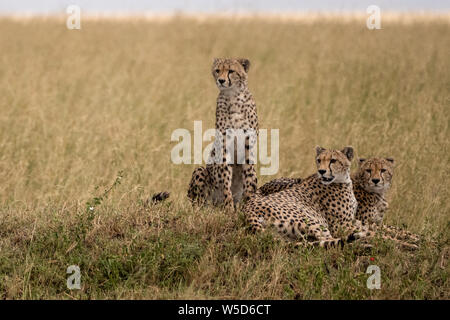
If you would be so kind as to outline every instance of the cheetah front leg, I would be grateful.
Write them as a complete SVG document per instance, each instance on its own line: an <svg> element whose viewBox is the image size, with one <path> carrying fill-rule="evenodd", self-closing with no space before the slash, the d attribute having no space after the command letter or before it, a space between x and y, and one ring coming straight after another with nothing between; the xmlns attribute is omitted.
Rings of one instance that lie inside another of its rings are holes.
<svg viewBox="0 0 450 320"><path fill-rule="evenodd" d="M208 168L202 167L198 167L193 171L191 180L189 184L187 195L191 202L193 206L203 206L206 202L209 197L211 191L211 187L209 181L209 177Z"/></svg>
<svg viewBox="0 0 450 320"><path fill-rule="evenodd" d="M397 227L386 225L382 225L381 228L384 234L393 238L410 243L416 244L421 241L420 240L420 236L416 234L410 232Z"/></svg>
<svg viewBox="0 0 450 320"><path fill-rule="evenodd" d="M345 243L339 238L334 238L326 227L318 222L305 222L283 221L276 219L269 219L269 224L276 228L279 234L281 234L292 240L296 241L294 245L296 248L301 247L322 247L327 249L334 247L342 247ZM255 211L251 213L248 218L251 231L256 232L263 232L266 228L266 222L264 218L264 213Z"/></svg>
<svg viewBox="0 0 450 320"><path fill-rule="evenodd" d="M364 239L372 237L375 235L375 232L369 229L369 227L365 225L362 225L361 221L357 220L347 219L343 221L333 221L333 223L330 223L330 228L332 235L336 237L338 236L343 238L347 242L352 242L356 240Z"/></svg>
<svg viewBox="0 0 450 320"><path fill-rule="evenodd" d="M232 192L232 171L233 169L231 165L224 164L220 166L219 171L219 181L221 181L223 185L223 204L226 210L230 211L234 211L234 204Z"/></svg>
<svg viewBox="0 0 450 320"><path fill-rule="evenodd" d="M244 182L243 191L243 197L244 201L246 201L256 192L257 186L257 178L255 166L254 164L243 164L242 167L242 181Z"/></svg>
<svg viewBox="0 0 450 320"><path fill-rule="evenodd" d="M316 246L326 248L326 249L336 247L343 247L345 242L341 240L343 239L338 238L334 238L330 233L328 229L321 227L323 228L310 228L310 236L317 239L307 243L311 246Z"/></svg>
<svg viewBox="0 0 450 320"><path fill-rule="evenodd" d="M342 239L333 237L326 224L310 216L310 217L301 219L297 222L293 220L289 221L279 222L276 224L280 233L285 234L292 238L304 241L296 242L296 246L311 246L315 247L317 246L325 248L342 247L344 243Z"/></svg>
<svg viewBox="0 0 450 320"><path fill-rule="evenodd" d="M401 234L396 232L398 232L399 231L395 229L397 228L390 229L389 226L384 226L378 230L379 233L383 239L389 240L394 242L401 247L405 249L411 250L415 250L419 248L418 243L420 239L419 237L411 233Z"/></svg>

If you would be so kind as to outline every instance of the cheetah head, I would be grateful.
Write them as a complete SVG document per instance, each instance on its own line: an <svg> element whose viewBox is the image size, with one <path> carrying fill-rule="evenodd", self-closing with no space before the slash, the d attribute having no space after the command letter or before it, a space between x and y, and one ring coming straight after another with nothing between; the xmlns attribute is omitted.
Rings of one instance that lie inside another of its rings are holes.
<svg viewBox="0 0 450 320"><path fill-rule="evenodd" d="M317 146L316 149L317 154L316 157L316 161L318 172L318 176L322 183L326 185L333 183L349 183L351 180L350 175L350 171L351 161L353 157L354 152L352 147L345 147L342 151L337 150L325 149L321 147Z"/></svg>
<svg viewBox="0 0 450 320"><path fill-rule="evenodd" d="M383 193L390 188L394 169L394 158L372 158L368 159L360 158L359 161L359 167L357 173L357 175L359 182L364 189L369 192L379 193Z"/></svg>
<svg viewBox="0 0 450 320"><path fill-rule="evenodd" d="M213 63L212 68L212 73L218 87L220 91L231 90L247 85L247 74L249 70L250 66L250 61L246 59L216 58Z"/></svg>

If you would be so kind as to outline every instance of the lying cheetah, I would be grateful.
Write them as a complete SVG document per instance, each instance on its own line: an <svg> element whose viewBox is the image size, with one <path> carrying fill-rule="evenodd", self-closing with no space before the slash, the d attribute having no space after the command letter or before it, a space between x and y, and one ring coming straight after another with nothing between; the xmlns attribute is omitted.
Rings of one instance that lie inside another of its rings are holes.
<svg viewBox="0 0 450 320"><path fill-rule="evenodd" d="M196 168L193 172L188 191L188 197L195 204L203 204L210 200L215 205L222 205L229 210L234 210L236 205L242 198L247 199L256 191L257 181L255 166L251 159L254 158L253 149L258 133L258 121L255 102L248 88L247 76L251 62L247 59L215 59L212 68L212 72L220 92L217 99L216 120L216 138L214 146L218 149L213 148L208 163L205 167ZM231 137L229 129L234 130L242 129L244 134L248 134L245 139L245 151L244 158L239 158L237 136ZM229 154L227 147L230 143L234 145L234 154ZM221 155L216 155L216 150L221 150ZM218 136L217 131L221 134L222 139Z"/></svg>
<svg viewBox="0 0 450 320"><path fill-rule="evenodd" d="M386 199L386 194L390 187L393 174L394 162L394 158L375 158L365 159L361 158L359 161L359 167L357 172L352 175L353 190L358 204L357 210L355 215L356 221L360 221L362 225L373 231L380 231L384 238L393 240L408 248L415 248L415 245L421 238L417 235L393 226L389 226L382 223L384 214L388 207L388 203ZM303 180L299 178L284 178L284 177L268 182L257 190L258 194L266 195L289 188L299 184Z"/></svg>
<svg viewBox="0 0 450 320"><path fill-rule="evenodd" d="M358 171L352 175L352 180L354 184L354 192L358 202L358 209L355 217L364 224L372 224L381 225L383 220L384 214L388 208L388 204L385 198L386 193L390 187L393 174L393 166L394 160L391 158L381 159L383 158L372 158L367 160L363 158L360 158Z"/></svg>
<svg viewBox="0 0 450 320"><path fill-rule="evenodd" d="M334 150L327 150L317 146L316 164L318 169L316 173L298 183L281 191L264 196L260 191L254 194L244 206L243 210L249 223L253 230L263 230L270 225L274 226L280 233L297 240L309 240L309 243L325 247L338 245L368 236L371 232L354 224L357 205L350 176L350 167L353 156L353 147L346 147L342 151Z"/></svg>
<svg viewBox="0 0 450 320"><path fill-rule="evenodd" d="M396 227L383 224L383 218L385 213L388 208L388 203L386 199L386 194L390 188L394 169L394 158L372 158L368 159L360 158L358 170L352 177L354 193L358 203L358 208L356 214L356 219L360 220L363 225L368 225L374 230L381 229L383 234L393 239L397 239L409 242L416 243L420 241L420 236Z"/></svg>

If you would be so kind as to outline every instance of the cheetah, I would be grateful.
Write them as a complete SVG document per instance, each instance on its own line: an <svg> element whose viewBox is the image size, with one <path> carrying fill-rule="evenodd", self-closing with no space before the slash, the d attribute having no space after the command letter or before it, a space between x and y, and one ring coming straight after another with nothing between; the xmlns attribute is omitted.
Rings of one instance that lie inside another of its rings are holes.
<svg viewBox="0 0 450 320"><path fill-rule="evenodd" d="M388 203L385 198L386 193L390 187L393 174L393 166L394 160L391 158L374 158L368 159L360 158L357 172L352 175L355 197L357 198L359 206L355 217L364 224L372 224L381 225L385 213L388 208Z"/></svg>
<svg viewBox="0 0 450 320"><path fill-rule="evenodd" d="M254 147L258 134L258 121L255 101L248 87L248 74L250 66L250 61L246 59L215 58L212 67L212 74L220 91L217 99L216 118L216 139L206 167L199 167L194 170L188 189L188 197L193 204L203 205L210 200L216 206L222 205L229 210L235 210L236 206L242 199L247 200L256 191L257 183L257 176L254 161ZM244 134L245 144L245 151L243 155L238 154L238 135L232 136L229 130L240 131ZM230 154L230 150L226 147L233 143L234 154Z"/></svg>
<svg viewBox="0 0 450 320"><path fill-rule="evenodd" d="M414 234L396 227L383 224L384 215L388 208L388 203L386 196L390 188L394 171L394 158L360 158L357 172L352 175L354 193L358 203L357 211L355 216L357 220L361 221L363 225L369 226L374 230L382 230L383 234L391 238L413 243L417 243L420 239L419 235Z"/></svg>
<svg viewBox="0 0 450 320"><path fill-rule="evenodd" d="M316 158L317 172L295 184L283 190L264 196L261 191L256 192L245 204L243 210L253 231L263 230L268 226L274 226L278 232L292 239L308 244L318 245L322 247L341 246L345 242L349 242L371 235L371 232L354 223L357 206L357 202L354 195L350 172L351 161L354 153L352 147L346 147L342 150L332 150L316 147Z"/></svg>
<svg viewBox="0 0 450 320"><path fill-rule="evenodd" d="M372 158L368 159L360 158L359 163L358 171L351 176L354 194L358 204L355 216L355 224L359 223L373 232L380 231L383 238L393 240L404 247L411 249L416 249L416 244L421 240L419 236L405 230L392 226L386 225L382 223L385 211L388 209L388 203L386 199L386 194L391 185L391 181L393 176L394 162L394 158ZM257 191L258 194L265 195L281 191L299 184L303 180L300 178L287 178L283 177L269 182L260 187Z"/></svg>

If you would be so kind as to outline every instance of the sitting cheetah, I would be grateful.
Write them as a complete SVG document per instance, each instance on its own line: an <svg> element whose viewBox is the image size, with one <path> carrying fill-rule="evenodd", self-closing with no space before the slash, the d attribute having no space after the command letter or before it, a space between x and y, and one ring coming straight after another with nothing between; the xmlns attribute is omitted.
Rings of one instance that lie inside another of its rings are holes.
<svg viewBox="0 0 450 320"><path fill-rule="evenodd" d="M369 225L373 230L381 229L384 235L392 238L415 243L419 242L420 237L417 235L393 226L384 225L383 220L384 214L388 208L388 203L386 199L387 192L390 188L394 169L394 158L371 158L369 159L359 158L359 167L357 171L352 177L354 193L358 203L358 208L356 214L356 219L360 220L363 225Z"/></svg>
<svg viewBox="0 0 450 320"><path fill-rule="evenodd" d="M247 199L256 191L257 181L255 166L250 159L254 158L253 149L258 133L258 122L255 102L248 88L247 76L251 62L247 59L215 59L212 68L212 72L220 92L217 99L216 120L216 139L210 157L207 166L196 168L193 172L188 191L188 197L195 204L203 204L209 200L215 205L222 205L229 210L234 210L236 205L242 198ZM245 150L244 159L239 158L237 136L232 137L229 130L241 130L245 134L249 134L245 138ZM230 143L234 145L234 154L227 154L227 147ZM216 154L216 150L221 150L221 155ZM218 137L217 132L223 135Z"/></svg>
<svg viewBox="0 0 450 320"><path fill-rule="evenodd" d="M353 156L353 147L346 147L342 151L334 150L327 150L317 146L316 164L318 169L316 173L298 183L281 191L264 196L260 191L254 194L244 206L244 211L253 230L264 230L266 226L273 225L280 233L297 240L308 240L313 244L325 247L340 245L347 242L370 235L370 231L354 224L357 205L350 176L350 167Z"/></svg>

